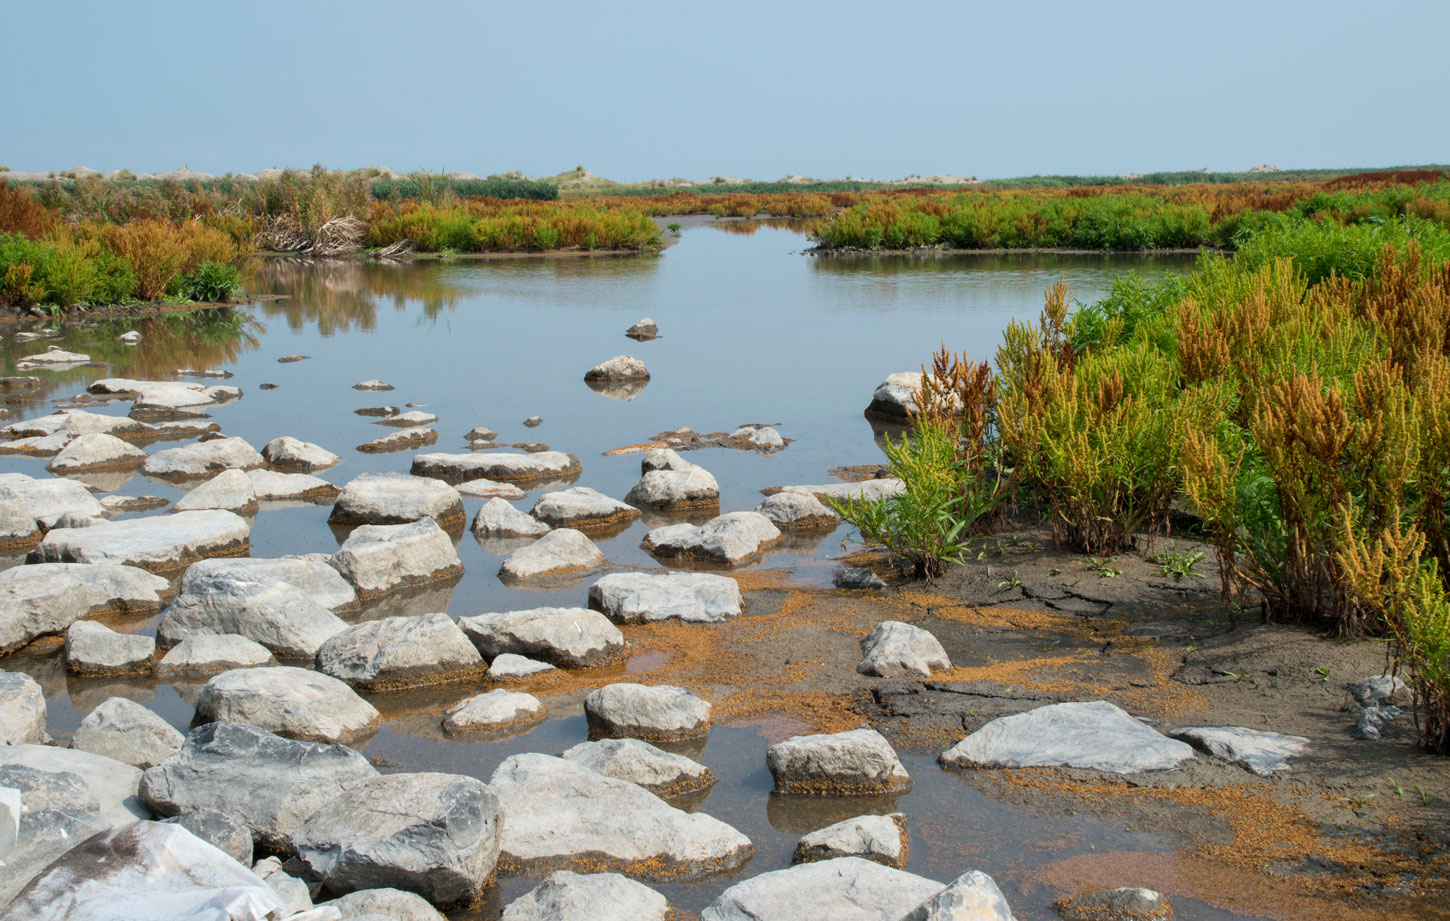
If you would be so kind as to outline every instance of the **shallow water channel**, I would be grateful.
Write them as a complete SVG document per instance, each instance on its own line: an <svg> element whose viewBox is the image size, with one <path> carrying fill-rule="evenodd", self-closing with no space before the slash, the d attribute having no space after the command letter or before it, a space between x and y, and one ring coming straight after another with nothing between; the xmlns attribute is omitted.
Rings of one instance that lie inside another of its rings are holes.
<svg viewBox="0 0 1450 921"><path fill-rule="evenodd" d="M541 258L399 263L262 261L247 282L251 292L285 296L227 311L108 323L18 343L15 329L0 329L5 374L34 374L54 382L44 399L11 406L11 420L45 413L101 376L168 380L178 368L227 369L245 398L209 411L223 431L259 446L284 433L335 450L343 461L320 475L340 486L361 472L407 471L414 451L363 455L354 446L393 431L353 412L360 407L417 402L439 417L437 451L464 451L463 433L478 425L497 430L500 442L542 442L582 459L581 484L620 498L639 477L639 454L605 458L601 453L682 426L713 433L753 422L770 423L794 443L773 456L714 447L685 455L719 479L722 512L754 508L764 486L826 482L833 466L881 461L876 431L861 413L877 384L890 372L916 369L940 343L989 359L1009 319L1036 320L1044 289L1064 277L1078 300L1097 298L1125 270L1153 276L1190 269L1192 256L1122 257L1039 254L941 257L815 258L800 254L806 239L785 227L691 221L659 257ZM984 869L999 881L1020 918L1053 917L1050 890L1033 882L1033 867L1081 852L1161 850L1155 838L1082 817L1042 814L993 800L936 765L933 752L902 752L914 792L882 800L771 796L762 727L715 727L704 747L684 750L710 767L718 779L708 796L688 804L739 827L755 844L755 855L734 879L786 866L799 835L855 814L898 810L908 814L911 871L945 881L970 868ZM455 687L408 695L369 694L388 722L361 749L388 770L442 770L487 778L504 757L527 750L554 754L588 737L579 707L554 708L548 721L522 736L495 742L451 741L437 731L440 710L469 691ZM51 734L63 743L85 713L111 695L131 696L184 730L199 681L177 687L148 680L68 679L59 654L21 653L0 663L36 675L49 699ZM446 610L456 616L548 605L583 605L588 581L544 592L507 587L496 577L500 560L464 531L458 549L467 571L457 585L380 602L356 618ZM261 510L252 528L252 556L334 551L345 535L327 526L327 504ZM790 569L799 581L827 585L845 530L768 555L757 567ZM620 353L640 357L653 374L647 387L628 401L595 393L581 378L591 366ZM62 371L15 372L14 361L49 344L89 353L101 364ZM652 518L599 542L612 567L659 568L639 545ZM719 877L658 887L677 909L698 911L733 880ZM175 486L138 475L101 484L116 493L178 497ZM483 907L455 917L488 918L534 883L504 878ZM642 344L624 338L624 329L647 314L657 320L662 338ZM45 477L44 459L0 457L0 469ZM1180 899L1179 918L1230 917ZM360 393L350 385L374 377L396 386L388 393ZM133 327L144 337L138 346L122 345L114 337ZM86 408L124 414L126 403ZM470 520L483 500L464 499ZM516 505L531 508L537 489Z"/></svg>

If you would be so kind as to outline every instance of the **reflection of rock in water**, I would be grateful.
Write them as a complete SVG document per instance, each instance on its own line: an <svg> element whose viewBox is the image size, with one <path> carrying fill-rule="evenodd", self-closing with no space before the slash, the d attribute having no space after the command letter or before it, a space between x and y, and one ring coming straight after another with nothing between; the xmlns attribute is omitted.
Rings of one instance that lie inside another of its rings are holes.
<svg viewBox="0 0 1450 921"><path fill-rule="evenodd" d="M649 382L646 378L642 380L586 380L587 386L595 392L609 398L624 401L631 401L644 392Z"/></svg>
<svg viewBox="0 0 1450 921"><path fill-rule="evenodd" d="M913 429L908 423L887 421L877 417L869 416L866 417L872 432L873 440L884 452L886 436L889 436L893 442L899 441L906 433Z"/></svg>
<svg viewBox="0 0 1450 921"><path fill-rule="evenodd" d="M343 615L351 624L399 616L411 617L448 610L459 578L447 582L431 583L422 587L396 591L370 602L365 603L357 613Z"/></svg>
<svg viewBox="0 0 1450 921"><path fill-rule="evenodd" d="M124 697L140 703L152 700L156 694L154 681L145 677L126 678L88 678L68 677L67 690L72 704L81 714L85 714L111 697Z"/></svg>
<svg viewBox="0 0 1450 921"><path fill-rule="evenodd" d="M793 836L801 836L843 820L863 815L886 815L898 811L897 804L901 795L862 796L827 796L771 793L767 801L767 818L773 828Z"/></svg>
<svg viewBox="0 0 1450 921"><path fill-rule="evenodd" d="M127 470L82 472L66 474L66 478L80 482L93 492L104 493L114 492L122 488L139 473L136 469Z"/></svg>

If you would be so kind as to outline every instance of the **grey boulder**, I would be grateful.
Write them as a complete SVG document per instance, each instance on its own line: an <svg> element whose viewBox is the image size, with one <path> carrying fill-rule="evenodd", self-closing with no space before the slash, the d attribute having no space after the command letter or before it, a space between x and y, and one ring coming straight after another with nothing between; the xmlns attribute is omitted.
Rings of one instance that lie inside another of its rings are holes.
<svg viewBox="0 0 1450 921"><path fill-rule="evenodd" d="M127 698L112 697L97 706L85 717L75 731L72 741L72 748L104 756L141 769L161 763L177 753L184 742L184 735L152 711Z"/></svg>
<svg viewBox="0 0 1450 921"><path fill-rule="evenodd" d="M708 768L685 756L664 751L644 741L633 738L611 738L581 743L564 751L561 756L565 760L580 764L602 775L636 784L661 797L670 797L703 791L714 784L714 776Z"/></svg>
<svg viewBox="0 0 1450 921"><path fill-rule="evenodd" d="M341 921L386 919L384 921L447 921L444 917L423 898L413 893L393 888L370 888L356 890L326 903L327 907L335 908L341 912Z"/></svg>
<svg viewBox="0 0 1450 921"><path fill-rule="evenodd" d="M646 471L626 496L626 501L641 508L660 509L718 508L720 493L718 483L712 474L697 465L682 462L680 467L669 469L653 469Z"/></svg>
<svg viewBox="0 0 1450 921"><path fill-rule="evenodd" d="M46 702L41 686L28 674L0 670L0 746L18 745L31 743L40 744L49 740L46 730L47 716Z"/></svg>
<svg viewBox="0 0 1450 921"><path fill-rule="evenodd" d="M1278 771L1289 769L1288 758L1304 754L1310 741L1302 737L1242 727L1185 727L1168 733L1174 738L1182 740L1215 757L1240 766L1262 777L1268 777Z"/></svg>
<svg viewBox="0 0 1450 921"><path fill-rule="evenodd" d="M212 677L201 689L196 704L197 720L247 724L284 736L304 741L347 742L368 734L376 728L380 718L377 710L359 696L342 681L307 669L284 666L272 666L231 670Z"/></svg>
<svg viewBox="0 0 1450 921"><path fill-rule="evenodd" d="M61 633L78 620L108 615L141 616L153 614L161 608L163 594L170 589L167 580L139 568L115 564L44 563L13 567L0 573L0 652L11 651L41 636Z"/></svg>
<svg viewBox="0 0 1450 921"><path fill-rule="evenodd" d="M188 568L179 586L183 592L198 580L213 577L222 577L246 580L274 580L288 583L299 593L335 613L343 613L358 608L356 591L330 564L330 557L323 553L275 558L222 558L199 561Z"/></svg>
<svg viewBox="0 0 1450 921"><path fill-rule="evenodd" d="M556 871L541 884L509 904L501 914L501 921L664 921L669 914L668 903L664 896L635 881L616 873L579 874L569 871Z"/></svg>
<svg viewBox="0 0 1450 921"><path fill-rule="evenodd" d="M639 878L696 878L732 870L745 863L753 849L748 839L730 826L710 816L678 810L637 785L601 775L581 765L542 754L518 754L503 761L488 783L497 795L506 817L501 842L501 860L519 869L542 865L558 868L608 867Z"/></svg>
<svg viewBox="0 0 1450 921"><path fill-rule="evenodd" d="M273 849L288 849L291 834L301 823L356 782L378 774L360 753L344 746L294 741L252 726L229 723L209 723L191 730L177 756L147 770L140 780L140 800L158 815L171 816L208 806L232 813L252 829L256 842Z"/></svg>
<svg viewBox="0 0 1450 921"><path fill-rule="evenodd" d="M157 478L192 479L211 476L225 469L246 470L265 466L265 458L243 439L235 437L223 437L159 451L147 457L142 465L142 473Z"/></svg>
<svg viewBox="0 0 1450 921"><path fill-rule="evenodd" d="M491 538L507 538L534 537L548 533L551 529L549 525L517 509L503 498L492 498L481 506L473 521L471 530L476 536Z"/></svg>
<svg viewBox="0 0 1450 921"><path fill-rule="evenodd" d="M1106 701L1056 703L991 721L939 756L943 764L960 766L1003 767L1064 766L1124 774L1171 769L1194 756L1190 745L1162 735Z"/></svg>
<svg viewBox="0 0 1450 921"><path fill-rule="evenodd" d="M112 563L135 566L155 572L174 572L201 558L242 553L248 549L250 528L246 520L227 510L183 511L172 515L112 521L85 528L58 528L50 531L29 555L31 562Z"/></svg>
<svg viewBox="0 0 1450 921"><path fill-rule="evenodd" d="M73 624L67 629L65 641L66 669L73 674L95 676L133 675L151 673L156 649L156 639L147 635L119 633L97 622L83 620Z"/></svg>
<svg viewBox="0 0 1450 921"><path fill-rule="evenodd" d="M921 372L900 372L891 374L876 388L865 412L866 416L871 416L895 422L909 422L916 409L915 397L923 376Z"/></svg>
<svg viewBox="0 0 1450 921"><path fill-rule="evenodd" d="M436 684L480 676L486 666L470 639L447 614L437 613L412 617L398 616L369 621L347 628L329 638L317 651L315 664L320 671L358 687L375 688Z"/></svg>
<svg viewBox="0 0 1450 921"><path fill-rule="evenodd" d="M589 487L574 487L562 491L546 493L538 498L531 512L534 518L554 528L574 528L580 530L604 530L621 526L639 517L639 510Z"/></svg>
<svg viewBox="0 0 1450 921"><path fill-rule="evenodd" d="M404 773L371 778L354 784L307 819L290 837L300 856L332 892L341 893L383 886L414 892L437 905L465 904L476 899L492 875L497 862L502 820L498 798L479 779L445 773Z"/></svg>
<svg viewBox="0 0 1450 921"><path fill-rule="evenodd" d="M260 453L269 464L277 469L310 472L328 468L340 462L339 456L315 444L304 442L292 436L281 436L266 443Z"/></svg>
<svg viewBox="0 0 1450 921"><path fill-rule="evenodd" d="M500 568L500 575L506 579L523 580L546 576L556 576L596 569L604 563L604 555L590 539L578 530L561 528L549 532L530 545L515 550L506 557Z"/></svg>
<svg viewBox="0 0 1450 921"><path fill-rule="evenodd" d="M449 535L432 519L424 518L407 524L389 525L363 525L353 531L332 559L332 564L354 587L361 599L370 599L407 586L454 578L462 574L463 567Z"/></svg>
<svg viewBox="0 0 1450 921"><path fill-rule="evenodd" d="M345 629L348 624L294 583L266 576L266 570L226 570L199 571L183 578L181 592L165 610L156 630L159 641L172 646L192 637L206 635L239 635L260 644L281 658L311 659L326 640Z"/></svg>
<svg viewBox="0 0 1450 921"><path fill-rule="evenodd" d="M176 502L173 507L174 512L216 509L229 511L242 515L252 515L258 510L258 497L252 481L245 471L232 469L224 471L201 483Z"/></svg>
<svg viewBox="0 0 1450 921"><path fill-rule="evenodd" d="M644 549L658 556L703 561L726 565L737 565L754 559L779 542L782 534L771 521L757 512L735 512L720 516L700 526L684 523L657 528L647 533L643 542Z"/></svg>
<svg viewBox="0 0 1450 921"><path fill-rule="evenodd" d="M1005 898L991 877L980 871L973 870L960 876L904 917L900 921L1013 921L1013 915Z"/></svg>
<svg viewBox="0 0 1450 921"><path fill-rule="evenodd" d="M1165 921L1173 917L1174 912L1170 902L1161 893L1145 888L1122 887L1109 890L1087 893L1062 900L1056 904L1064 921L1098 921L1105 918L1114 921Z"/></svg>
<svg viewBox="0 0 1450 921"><path fill-rule="evenodd" d="M904 815L899 812L888 815L865 815L847 819L805 835L798 843L793 854L793 863L803 863L845 857L859 857L899 869L904 865L907 854L907 840Z"/></svg>
<svg viewBox="0 0 1450 921"><path fill-rule="evenodd" d="M540 480L565 479L578 476L582 468L577 457L562 452L546 451L535 453L491 451L482 453L460 454L434 453L415 455L410 472L418 476L434 476L450 482L459 482L482 477L519 485Z"/></svg>
<svg viewBox="0 0 1450 921"><path fill-rule="evenodd" d="M338 496L329 518L329 523L343 525L374 524L401 524L429 517L445 529L461 529L465 519L461 498L458 491L441 480L394 473L365 473L347 483Z"/></svg>
<svg viewBox="0 0 1450 921"><path fill-rule="evenodd" d="M60 475L97 471L118 470L128 470L139 466L147 457L146 453L133 445L111 435L102 433L91 433L78 436L69 442L47 465L46 469Z"/></svg>
<svg viewBox="0 0 1450 921"><path fill-rule="evenodd" d="M801 864L785 869L767 872L730 886L701 913L701 921L796 921L806 918L836 921L898 921L942 888L938 882L858 857L841 858Z"/></svg>
<svg viewBox="0 0 1450 921"><path fill-rule="evenodd" d="M253 841L251 829L234 814L208 808L200 808L161 821L165 823L179 825L197 837L232 857L245 867L253 864Z"/></svg>
<svg viewBox="0 0 1450 921"><path fill-rule="evenodd" d="M793 489L782 491L767 497L757 506L756 511L763 515L782 530L807 530L835 528L840 522L840 517L812 494L803 490Z"/></svg>
<svg viewBox="0 0 1450 921"><path fill-rule="evenodd" d="M105 507L78 481L62 478L35 478L19 473L2 473L0 477L0 500L10 500L18 503L31 518L47 529L52 527L58 518L68 513L84 517L102 517Z"/></svg>
<svg viewBox="0 0 1450 921"><path fill-rule="evenodd" d="M564 668L587 668L607 664L619 658L626 648L623 633L598 612L577 608L538 608L510 612L488 613L459 619L458 624L484 658L489 660L506 653L524 656Z"/></svg>
<svg viewBox="0 0 1450 921"><path fill-rule="evenodd" d="M224 671L232 669L273 664L275 661L271 652L259 643L239 635L218 635L196 634L187 637L165 654L156 666L157 676L164 677Z"/></svg>
<svg viewBox="0 0 1450 921"><path fill-rule="evenodd" d="M933 670L950 671L951 663L939 641L929 632L921 628L898 621L886 621L877 625L860 643L863 657L857 668L859 674L881 677L930 677Z"/></svg>
<svg viewBox="0 0 1450 921"><path fill-rule="evenodd" d="M794 737L770 746L767 751L767 765L773 776L775 792L841 795L866 795L901 792L910 789L911 779L888 741L874 729L863 728L845 732Z"/></svg>
<svg viewBox="0 0 1450 921"><path fill-rule="evenodd" d="M591 735L595 737L626 737L657 741L668 741L695 737L709 733L711 705L684 688L668 685L649 686L627 682L607 685L591 692L585 697L584 708Z"/></svg>
<svg viewBox="0 0 1450 921"><path fill-rule="evenodd" d="M461 733L503 730L537 722L545 717L545 709L541 702L532 695L500 689L495 689L485 693L473 696L454 704L445 711L442 722L444 729L451 733Z"/></svg>
<svg viewBox="0 0 1450 921"><path fill-rule="evenodd" d="M616 624L644 623L672 619L693 623L719 623L742 614L743 597L736 579L725 576L695 573L652 573L633 572L607 574L589 588L588 607L603 613Z"/></svg>

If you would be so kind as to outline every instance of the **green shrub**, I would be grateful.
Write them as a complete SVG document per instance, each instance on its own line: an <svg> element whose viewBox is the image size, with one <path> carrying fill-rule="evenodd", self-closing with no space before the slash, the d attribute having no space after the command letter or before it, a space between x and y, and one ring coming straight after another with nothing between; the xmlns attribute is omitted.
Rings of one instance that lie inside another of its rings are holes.
<svg viewBox="0 0 1450 921"><path fill-rule="evenodd" d="M383 200L420 200L437 205L445 190L460 198L477 197L508 199L555 200L559 198L558 186L552 183L531 180L498 178L480 179L453 179L425 174L415 174L399 179L375 179L369 184L373 198Z"/></svg>
<svg viewBox="0 0 1450 921"><path fill-rule="evenodd" d="M238 270L233 266L205 260L193 271L180 277L177 284L177 294L190 301L206 303L218 303L227 301L240 287Z"/></svg>

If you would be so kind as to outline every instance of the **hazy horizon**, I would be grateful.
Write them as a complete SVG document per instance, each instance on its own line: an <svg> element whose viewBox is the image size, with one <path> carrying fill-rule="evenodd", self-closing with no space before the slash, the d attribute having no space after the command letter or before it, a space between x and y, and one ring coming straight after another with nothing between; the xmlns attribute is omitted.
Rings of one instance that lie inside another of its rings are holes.
<svg viewBox="0 0 1450 921"><path fill-rule="evenodd" d="M770 181L792 173L824 178L949 174L990 178L1045 174L1113 175L1182 170L1242 171L1260 164L1294 168L1369 168L1450 160L1450 126L1432 113L1450 108L1437 42L1450 22L1450 4L1314 5L1312 15L1279 5L1227 3L1206 12L1135 2L1106 9L1046 2L1030 12L985 5L925 3L888 18L876 6L747 3L679 8L656 3L549 7L549 17L524 8L444 3L406 13L378 3L249 6L245 15L210 5L148 4L145 13L86 1L69 7L64 31L56 34L54 13L29 4L6 14L17 41L3 62L12 130L0 141L0 163L20 172L89 168L159 173L182 167L216 174L313 165L550 176L583 165L602 177L622 181L724 175Z"/></svg>

